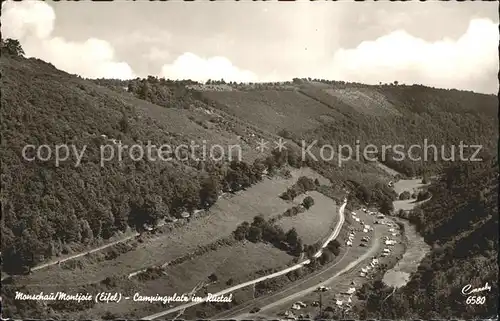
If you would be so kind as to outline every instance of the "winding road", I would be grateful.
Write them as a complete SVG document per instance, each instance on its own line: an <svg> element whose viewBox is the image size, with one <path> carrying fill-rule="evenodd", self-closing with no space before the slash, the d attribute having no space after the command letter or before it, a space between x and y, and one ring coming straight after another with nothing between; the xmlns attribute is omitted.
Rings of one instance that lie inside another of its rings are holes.
<svg viewBox="0 0 500 321"><path fill-rule="evenodd" d="M100 251L107 248L115 245L121 243L125 242L134 238L140 235L139 233L135 233L135 234L113 242L104 245L85 252L80 253L55 261L39 265L31 269L32 272L38 270L54 265L68 261L77 258Z"/></svg>
<svg viewBox="0 0 500 321"><path fill-rule="evenodd" d="M285 269L275 273L242 283L231 287L214 294L212 296L222 296L232 292L239 289L261 282L268 279L272 279L298 269L310 263L309 258L307 260ZM327 246L329 242L337 237L340 232L345 220L344 210L348 200L344 200L344 202L339 209L339 220L337 224L329 238L325 241L321 248L314 256L316 258L322 255L323 249ZM191 302L145 317L140 320L152 320L175 312L180 311L193 306L203 303L206 299L198 302Z"/></svg>
<svg viewBox="0 0 500 321"><path fill-rule="evenodd" d="M92 249L87 251L82 252L54 261L41 264L32 268L31 271L32 272L39 270L58 264L78 258L90 254L100 251L113 246L133 239L142 234L136 232L133 234L128 236L112 242L103 245ZM129 278L136 275L146 271L148 269L144 269L139 271L133 272ZM1 278L1 281L11 278L11 275L6 275ZM196 214L204 210L195 210L193 214ZM159 227L163 226L163 223L156 226ZM219 198L223 197L221 195Z"/></svg>
<svg viewBox="0 0 500 321"><path fill-rule="evenodd" d="M31 271L32 272L39 270L58 264L78 258L90 254L94 253L115 245L121 243L122 243L135 238L141 234L137 233L137 232L132 235L126 237L112 242L92 249L88 251L83 252L66 257L59 260L41 264L32 268ZM11 275L7 275L2 277L1 281L11 278Z"/></svg>
<svg viewBox="0 0 500 321"><path fill-rule="evenodd" d="M261 307L259 312L263 312L287 303L291 301L296 300L304 296L317 290L318 287L323 286L328 286L338 277L352 269L362 262L374 256L380 248L379 239L376 234L373 238L375 240L369 250L354 261L350 262L349 264L329 278L328 279L303 290L297 292L292 290L304 283L320 277L324 273L330 272L334 268L336 264L329 267L321 273L313 276L311 278L307 279L302 282L273 295L273 296L286 295L286 296L273 302ZM229 318L237 320L246 319L255 319L255 315L244 313L236 316L232 316L236 313L249 308L247 307L234 311L229 315L224 315L224 318ZM270 297L264 297L263 300L269 302ZM291 293L289 295L285 294Z"/></svg>

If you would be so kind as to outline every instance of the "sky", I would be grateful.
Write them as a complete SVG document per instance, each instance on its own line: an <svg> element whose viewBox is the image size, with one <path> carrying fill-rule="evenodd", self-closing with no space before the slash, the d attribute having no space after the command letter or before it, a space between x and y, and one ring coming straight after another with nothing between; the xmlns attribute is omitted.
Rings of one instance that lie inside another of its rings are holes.
<svg viewBox="0 0 500 321"><path fill-rule="evenodd" d="M200 81L211 79L244 82L257 82L290 80L295 77L307 77L377 84L397 81L406 84L420 84L443 88L454 88L494 94L498 93L498 3L478 1L458 2L332 2L289 2L213 1L180 2L118 1L106 3L64 1L60 2L31 1L7 2L2 5L2 37L19 39L28 57L35 57L50 62L60 69L89 78L111 78L128 79L150 75L174 79L190 79Z"/></svg>

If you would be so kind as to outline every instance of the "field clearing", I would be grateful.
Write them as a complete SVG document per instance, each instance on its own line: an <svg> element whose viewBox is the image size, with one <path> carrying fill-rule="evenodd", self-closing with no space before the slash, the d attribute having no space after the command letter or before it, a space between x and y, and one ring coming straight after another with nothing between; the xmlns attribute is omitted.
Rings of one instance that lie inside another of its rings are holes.
<svg viewBox="0 0 500 321"><path fill-rule="evenodd" d="M313 129L321 125L320 117L326 115L335 116L335 112L327 106L294 91L263 90L258 92L241 92L237 91L227 92L204 92L204 96L208 98L216 101L224 105L216 108L223 108L224 111L246 120L270 132L276 133L285 128L291 131L305 131Z"/></svg>
<svg viewBox="0 0 500 321"><path fill-rule="evenodd" d="M366 89L351 88L347 89L323 89L326 93L339 99L346 104L349 105L359 112L376 116L401 115L397 108L388 101L385 96L371 89Z"/></svg>
<svg viewBox="0 0 500 321"><path fill-rule="evenodd" d="M237 145L241 147L243 159L248 162L252 162L258 157L263 155L254 148L256 147L257 139L247 141L239 139L242 134L235 132L234 128L218 126L211 121L212 118L222 119L232 124L235 124L234 119L228 115L221 113L213 113L209 116L200 110L183 109L173 108L167 108L139 99L134 98L132 95L124 95L103 87L97 87L99 95L107 95L121 101L130 107L135 113L137 124L132 124L136 126L143 123L149 125L144 127L147 132L147 136L150 140L152 145L159 145L167 143L171 144L173 148L179 144L180 139L188 144L192 141L197 143L206 145L208 151L212 145L225 146ZM239 118L237 125L245 131L252 132L256 132L252 126ZM110 112L106 110L103 112Z"/></svg>
<svg viewBox="0 0 500 321"><path fill-rule="evenodd" d="M397 212L400 210L409 211L416 207L417 205L421 204L427 200L425 200L417 203L415 199L411 199L409 200L402 200L394 201L393 203L394 207L394 211Z"/></svg>
<svg viewBox="0 0 500 321"><path fill-rule="evenodd" d="M237 284L237 278L242 278L259 270L282 267L290 263L293 257L269 244L245 242L237 244L229 248L222 248L198 257L193 260L166 269L167 276L141 283L138 290L141 295L170 295L190 292L199 282L209 283L208 276L215 273L218 278L217 284L208 285L207 292L216 292L216 288L225 288L228 279L233 278ZM134 310L142 312L137 315L143 316L148 308L152 308L155 304L124 300L120 303L97 305L90 311L85 312L97 316L102 316L107 311L121 315ZM195 295L204 296L204 290L199 290ZM133 293L124 294L132 297Z"/></svg>
<svg viewBox="0 0 500 321"><path fill-rule="evenodd" d="M286 265L291 262L294 257L288 254L284 251L280 250L269 244L247 242L240 243L230 248L225 248L212 252L206 254L195 259L171 268L167 268L169 286L179 291L190 290L200 281L207 281L210 274L215 273L219 278L218 283L225 283L231 278L235 280L246 276L262 269L278 268ZM163 289L162 285L158 284L160 280L156 280L147 286L148 292L155 293Z"/></svg>
<svg viewBox="0 0 500 321"><path fill-rule="evenodd" d="M390 168L384 164L378 161L375 162L375 163L377 167L378 167L383 170L390 175L396 177L394 176L401 175L401 174L395 170Z"/></svg>
<svg viewBox="0 0 500 321"><path fill-rule="evenodd" d="M219 128L205 128L201 125L190 119L200 119L199 112L194 112L190 110L178 109L171 109L144 102L142 105L137 103L136 109L140 115L145 118L150 117L154 123L158 124L158 127L163 127L166 132L168 129L168 134L177 137L182 137L186 141L193 141L200 145L203 143L209 151L212 145L225 146L238 145L241 149L244 161L251 162L260 155L255 149L255 142L246 142L239 139L237 134L229 130L223 130ZM164 141L164 136L156 134L157 138L152 140L152 144L161 145ZM168 124L167 128L162 124ZM225 152L228 152L228 147L226 148Z"/></svg>
<svg viewBox="0 0 500 321"><path fill-rule="evenodd" d="M293 203L300 203L307 196L311 196L314 200L314 205L309 209L292 217L284 217L277 223L286 231L292 228L296 229L299 236L305 244L311 245L324 238L332 228L333 224L338 220L338 207L332 199L322 194L315 191L311 191L296 198Z"/></svg>
<svg viewBox="0 0 500 321"><path fill-rule="evenodd" d="M418 191L424 187L430 184L422 184L422 179L418 178L420 179L400 180L394 184L394 190L399 194L405 191L409 191L411 193L418 193ZM408 200L397 200L393 202L395 212L402 210L407 211L411 210L426 200L417 203L415 199L410 199Z"/></svg>
<svg viewBox="0 0 500 321"><path fill-rule="evenodd" d="M395 192L399 194L405 191L409 191L411 194L413 191L417 191L422 188L426 186L428 186L428 184L422 184L422 178L417 178L419 179L400 180L394 183L394 188Z"/></svg>
<svg viewBox="0 0 500 321"><path fill-rule="evenodd" d="M123 254L112 260L95 263L85 261L82 269L69 270L56 266L39 271L28 276L19 278L19 282L26 284L42 284L56 286L62 284L93 282L99 281L109 276L124 275L154 265L160 265L193 251L199 246L209 244L221 238L228 236L245 220L251 222L255 216L261 214L266 218L281 214L290 207L290 203L280 199L279 195L296 182L300 176L307 176L313 179L317 178L324 182L329 181L309 168L291 169L292 178L287 179L281 178L267 179L243 191L229 197L222 197L210 210L208 215L192 220L183 226L140 243L136 249Z"/></svg>

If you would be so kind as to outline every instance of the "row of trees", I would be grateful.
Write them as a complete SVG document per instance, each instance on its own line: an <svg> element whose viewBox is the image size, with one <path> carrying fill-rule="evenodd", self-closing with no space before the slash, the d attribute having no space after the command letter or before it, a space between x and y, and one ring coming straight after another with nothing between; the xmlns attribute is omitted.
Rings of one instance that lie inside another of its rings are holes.
<svg viewBox="0 0 500 321"><path fill-rule="evenodd" d="M233 233L235 238L238 240L242 240L246 239L254 243L262 241L272 244L276 247L289 252L295 256L299 256L303 251L303 245L302 241L299 237L294 227L285 233L281 227L277 225L274 225L265 220L263 216L260 215L255 217L251 224L246 221L239 225Z"/></svg>
<svg viewBox="0 0 500 321"><path fill-rule="evenodd" d="M283 199L290 201L294 199L298 196L306 192L310 191L314 191L320 184L318 179L312 180L311 178L304 176L300 176L302 177L299 177L296 183L289 188L279 197Z"/></svg>
<svg viewBox="0 0 500 321"><path fill-rule="evenodd" d="M323 266L333 261L340 253L340 243L333 239L323 251L323 254L318 258L312 257L319 250L321 246L319 242L313 245L307 246L305 247L305 251L310 261L310 263L301 268L292 271L280 277L265 280L256 284L255 289L255 293L256 297L267 295L271 292L277 291L287 286L290 282L294 282L308 274L316 271Z"/></svg>
<svg viewBox="0 0 500 321"><path fill-rule="evenodd" d="M358 200L363 204L377 206L382 213L386 214L390 214L393 209L393 202L397 196L393 189L384 184L380 182L377 182L370 187L370 182L364 182L362 183L356 180L348 180L346 184L352 192L351 192L349 196L351 199L354 198Z"/></svg>
<svg viewBox="0 0 500 321"><path fill-rule="evenodd" d="M303 252L312 257L319 249L321 243L317 243L312 245L303 245L302 241L299 237L295 228L291 229L285 233L281 227L275 224L277 221L283 217L292 217L301 213L308 209L314 205L314 200L311 196L307 196L303 201L301 205L298 205L286 210L283 214L272 218L266 221L262 215L256 216L251 224L245 221L239 225L233 233L235 239L240 241L245 239L255 243L261 241L267 242L282 250L288 251L293 255L298 256Z"/></svg>

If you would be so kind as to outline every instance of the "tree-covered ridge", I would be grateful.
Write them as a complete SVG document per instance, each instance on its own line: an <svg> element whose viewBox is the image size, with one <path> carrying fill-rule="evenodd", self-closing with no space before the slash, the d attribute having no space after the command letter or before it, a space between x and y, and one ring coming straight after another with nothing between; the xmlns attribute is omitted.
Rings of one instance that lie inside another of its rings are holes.
<svg viewBox="0 0 500 321"><path fill-rule="evenodd" d="M146 104L132 97L122 95L60 71L53 66L36 59L20 59L2 55L0 66L2 70L1 122L2 142L2 188L1 192L2 214L2 249L3 269L12 273L21 273L24 266L32 266L47 258L92 244L129 228L140 229L146 224L154 224L160 219L180 218L184 212L209 208L222 192L235 192L260 181L264 170L270 173L288 161L288 154L270 156L251 163L219 161L150 161L146 158L137 161L125 156L121 162L115 160L100 166L99 146L118 140L127 145L142 144L149 140L174 146L188 143L198 135L210 135L210 131L194 126L191 134L181 135L171 132L171 126L193 126L192 122L184 115L154 105ZM54 161L26 161L22 155L23 147L29 144L38 146L46 144L54 149L57 144L73 145L80 151L87 146L80 166L75 166L75 158L70 158L56 167Z"/></svg>
<svg viewBox="0 0 500 321"><path fill-rule="evenodd" d="M381 117L355 112L339 99L325 95L317 95L315 91L309 91L310 96L316 95L317 99L337 110L338 114L329 123L324 124L305 135L309 140L317 139L321 142L355 146L355 141L359 140L361 148L369 144L377 145L379 161L409 177L439 172L448 161L442 159L449 159L453 151L457 162L459 158L460 142L466 145L483 145L479 156L495 155L498 138L498 102L495 96L452 90L433 89L422 86L391 86L386 88L375 88L374 91L384 95L397 108L401 115L388 115ZM464 157L471 157L477 148L464 148ZM419 145L411 150L415 161L409 159L408 150L411 145ZM382 146L388 146L387 152L382 153ZM404 160L397 151L402 151L405 155ZM427 159L423 158L427 150ZM394 147L399 144L405 147Z"/></svg>
<svg viewBox="0 0 500 321"><path fill-rule="evenodd" d="M100 85L108 87L121 92L127 92L135 97L152 103L161 106L168 108L180 108L199 107L203 105L195 99L194 99L190 91L187 87L198 83L189 80L177 81L150 76L148 78L142 79L138 78L130 80L98 79L92 81Z"/></svg>
<svg viewBox="0 0 500 321"><path fill-rule="evenodd" d="M496 316L498 306L498 163L494 158L483 163L471 164L458 164L448 167L441 179L430 188L434 197L410 214L410 220L416 224L428 243L433 245L433 250L422 262L408 284L389 296L393 290L386 287L379 281L367 284L359 294L363 300L358 309L359 316L363 318L451 318L483 318ZM468 283L473 287L483 287L487 282L492 290L470 295L486 296L485 304L467 304L465 295L460 292Z"/></svg>
<svg viewBox="0 0 500 321"><path fill-rule="evenodd" d="M249 93L242 84L228 83L228 89L234 89L238 99L232 99L241 107L229 106L207 94L193 89L193 85L202 85L190 80L176 81L150 76L144 79L123 80L95 80L96 83L128 92L138 98L169 108L177 108L200 107L204 104L230 113L236 108L251 108L254 100L271 108L278 103L281 95L260 95L259 91L291 92L295 89L296 93L323 104L331 109L331 113L311 120L318 123L317 127L304 132L298 128L282 128L281 131L288 133L287 137L297 141L304 139L308 141L319 140L318 145L335 144L355 146L358 139L361 148L369 144L375 144L379 150L378 157L381 162L409 177L439 172L443 167L443 157L450 157L452 150L458 159L460 141L465 145L484 145L480 155L495 155L498 136L498 101L496 96L463 91L432 88L420 85L401 85L396 81L392 84L368 85L338 81L330 81L319 79L296 79L292 82L284 82L288 87L281 88L274 83L252 85L252 89ZM375 114L367 112L345 101L327 93L327 90L346 90L346 95L360 92L367 97L378 97L382 102L372 101L371 108L380 110ZM423 157L425 140L427 144L427 160L417 161L408 159L408 148L415 144L423 147L411 149L414 157ZM389 149L383 154L381 150L382 146L394 146L399 144L404 145L401 150L406 154L404 160L400 160L400 154ZM475 150L471 148L465 148L465 157L471 156ZM295 114L294 106L286 105L290 114ZM392 106L393 111L381 107L384 103ZM208 83L227 84L222 80ZM229 91L221 96L234 94Z"/></svg>

